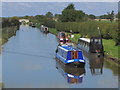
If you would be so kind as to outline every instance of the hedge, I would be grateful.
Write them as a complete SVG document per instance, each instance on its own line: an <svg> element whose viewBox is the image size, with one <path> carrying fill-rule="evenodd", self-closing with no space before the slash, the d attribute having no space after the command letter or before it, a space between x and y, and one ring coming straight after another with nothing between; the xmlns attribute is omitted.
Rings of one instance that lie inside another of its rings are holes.
<svg viewBox="0 0 120 90"><path fill-rule="evenodd" d="M100 36L100 32L101 32L101 36L105 39L111 39L111 38L115 40L117 42L115 43L120 43L119 41L120 41L118 37L118 23L116 22L110 22L96 21L89 21L85 22L57 22L55 26L57 30L62 31L70 32L71 29L73 32L73 33L77 32L81 34L82 35L88 35L89 37L94 36ZM99 31L98 29L99 26Z"/></svg>

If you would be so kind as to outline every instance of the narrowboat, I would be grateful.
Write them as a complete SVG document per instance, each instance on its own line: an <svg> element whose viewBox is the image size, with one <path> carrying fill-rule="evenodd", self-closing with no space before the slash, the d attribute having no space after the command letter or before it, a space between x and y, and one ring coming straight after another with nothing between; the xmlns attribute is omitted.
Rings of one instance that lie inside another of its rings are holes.
<svg viewBox="0 0 120 90"><path fill-rule="evenodd" d="M104 55L103 45L102 42L102 38L100 37L91 37L90 39L88 38L79 38L78 41L77 47L87 52L93 53L97 53L99 57L100 53L102 53Z"/></svg>
<svg viewBox="0 0 120 90"><path fill-rule="evenodd" d="M61 74L67 81L67 83L71 84L82 83L83 81L83 79L85 75L85 68L77 68L66 65L65 66L62 62L61 64L57 59L56 63L56 67L57 69Z"/></svg>
<svg viewBox="0 0 120 90"><path fill-rule="evenodd" d="M29 26L34 27L35 27L35 24L31 22L30 21Z"/></svg>
<svg viewBox="0 0 120 90"><path fill-rule="evenodd" d="M48 27L44 27L44 33L49 33Z"/></svg>
<svg viewBox="0 0 120 90"><path fill-rule="evenodd" d="M47 27L43 25L41 25L41 28L40 28L42 32L47 33L49 33L48 27Z"/></svg>
<svg viewBox="0 0 120 90"><path fill-rule="evenodd" d="M31 22L30 21L29 26L32 26L33 23Z"/></svg>
<svg viewBox="0 0 120 90"><path fill-rule="evenodd" d="M58 59L65 64L71 64L75 66L79 66L84 67L85 63L85 59L84 58L81 50L73 48L72 46L66 46L68 45L64 46L66 45L60 45L62 46L59 45L56 50L56 58Z"/></svg>
<svg viewBox="0 0 120 90"><path fill-rule="evenodd" d="M59 32L58 35L58 37L60 44L64 44L69 42L69 40L66 33L64 32Z"/></svg>
<svg viewBox="0 0 120 90"><path fill-rule="evenodd" d="M31 27L32 25L32 27L36 27L34 23L32 23Z"/></svg>

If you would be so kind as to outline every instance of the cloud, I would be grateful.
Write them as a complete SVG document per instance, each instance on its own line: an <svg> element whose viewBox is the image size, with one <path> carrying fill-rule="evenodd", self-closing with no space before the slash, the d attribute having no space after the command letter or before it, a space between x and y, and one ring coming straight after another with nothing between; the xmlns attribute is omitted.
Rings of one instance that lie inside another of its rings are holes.
<svg viewBox="0 0 120 90"><path fill-rule="evenodd" d="M3 16L19 16L32 15L45 14L45 13L50 11L51 12L54 14L58 13L60 14L64 8L68 6L68 4L72 3L70 2L3 2L2 8L3 12ZM76 6L74 7L78 10L81 10L88 14L100 15L105 14L108 12L111 12L113 9L116 13L118 8L117 5L117 1L116 3L114 2L98 2L100 3L96 2L71 2Z"/></svg>

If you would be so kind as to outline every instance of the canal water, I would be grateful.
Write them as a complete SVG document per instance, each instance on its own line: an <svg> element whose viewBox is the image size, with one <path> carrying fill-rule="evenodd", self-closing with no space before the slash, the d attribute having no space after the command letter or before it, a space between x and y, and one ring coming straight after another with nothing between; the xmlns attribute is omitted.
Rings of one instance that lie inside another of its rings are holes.
<svg viewBox="0 0 120 90"><path fill-rule="evenodd" d="M11 37L7 43L3 46L2 57L2 59L0 59L0 64L2 60L2 78L0 78L1 81L2 79L3 87L6 88L118 88L118 75L118 69L115 65L111 65L111 63L106 60L103 59L105 58L98 58L89 54L85 54L84 56L86 60L85 68L76 68L68 66L66 66L55 60L55 51L58 44L58 41L55 35L48 33L50 34L45 34L40 31L40 29L36 28L29 27L28 25L21 25L19 31L17 31L16 36Z"/></svg>

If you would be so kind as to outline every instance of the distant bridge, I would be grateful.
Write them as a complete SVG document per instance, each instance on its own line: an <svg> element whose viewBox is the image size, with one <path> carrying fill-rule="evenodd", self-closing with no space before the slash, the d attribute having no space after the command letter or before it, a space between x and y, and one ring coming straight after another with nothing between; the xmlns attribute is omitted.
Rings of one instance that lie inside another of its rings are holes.
<svg viewBox="0 0 120 90"><path fill-rule="evenodd" d="M22 22L29 23L29 20L27 19L19 19L19 22Z"/></svg>

